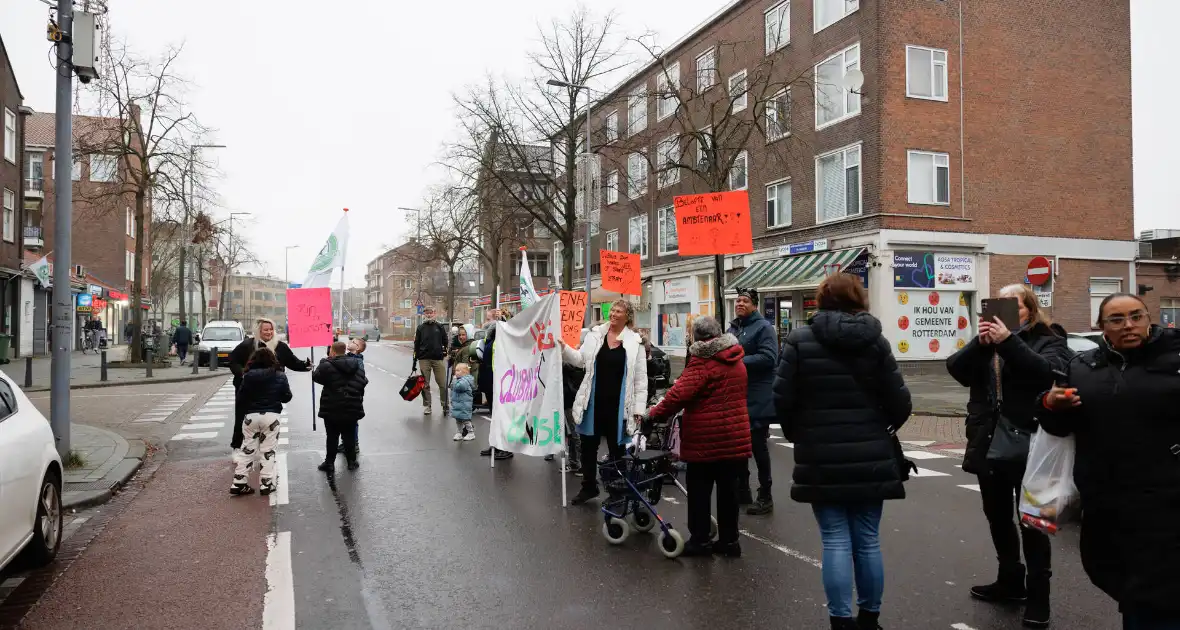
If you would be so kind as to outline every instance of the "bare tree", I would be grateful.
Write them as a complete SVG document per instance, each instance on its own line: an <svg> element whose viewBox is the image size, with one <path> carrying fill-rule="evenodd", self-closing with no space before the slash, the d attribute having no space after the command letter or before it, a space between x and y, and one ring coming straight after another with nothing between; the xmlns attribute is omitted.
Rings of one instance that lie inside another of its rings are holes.
<svg viewBox="0 0 1180 630"><path fill-rule="evenodd" d="M530 79L518 84L488 79L487 83L454 98L460 117L463 139L451 148L448 163L460 173L475 174L473 188L479 192L480 213L492 210L507 212L505 220L524 215L562 243L564 286L572 286L573 242L579 232L579 221L591 220L592 209L579 216L578 205L591 209L592 203L581 204L575 173L579 152L584 151L585 119L578 105L579 96L588 84L595 83L628 65L623 52L625 41L616 36L617 24L613 14L597 17L583 7L540 30L541 48L529 57L537 73ZM567 87L553 89L551 81ZM498 259L489 266L498 269Z"/></svg>
<svg viewBox="0 0 1180 630"><path fill-rule="evenodd" d="M242 265L259 262L251 246L245 239L229 230L216 229L215 236L208 244L211 249L213 265L213 272L219 276L217 279L220 286L220 293L218 299L218 319L226 318L225 303L230 278L234 269ZM204 288L201 294L204 298Z"/></svg>
<svg viewBox="0 0 1180 630"><path fill-rule="evenodd" d="M150 279L148 285L148 294L151 299L158 320L163 321L167 304L177 294L183 295L183 288L177 281L175 263L184 247L181 225L169 220L155 220L152 225L153 240Z"/></svg>
<svg viewBox="0 0 1180 630"><path fill-rule="evenodd" d="M137 57L122 43L103 48L99 78L87 89L99 117L92 124L82 125L77 134L77 152L91 156L92 179L104 179L93 177L96 158L102 169L110 170L110 185L103 188L97 195L134 198L136 267L131 292L134 332L130 351L132 356L138 356L142 342L142 298L145 293L144 260L149 250L145 228L151 220L151 205L157 195L170 188L167 182L180 180L187 165L192 140L206 133L184 103L187 81L175 73L174 67L181 51L171 47L156 59ZM94 208L110 208L111 204L97 203Z"/></svg>
<svg viewBox="0 0 1180 630"><path fill-rule="evenodd" d="M448 278L446 295L447 315L453 319L455 311L456 276L462 265L471 258L470 239L466 234L476 228L473 213L465 212L466 207L463 191L453 187L440 187L430 193L423 210L419 212L412 230L419 235L421 248L404 248L395 251L398 258L421 265L434 263L444 268Z"/></svg>

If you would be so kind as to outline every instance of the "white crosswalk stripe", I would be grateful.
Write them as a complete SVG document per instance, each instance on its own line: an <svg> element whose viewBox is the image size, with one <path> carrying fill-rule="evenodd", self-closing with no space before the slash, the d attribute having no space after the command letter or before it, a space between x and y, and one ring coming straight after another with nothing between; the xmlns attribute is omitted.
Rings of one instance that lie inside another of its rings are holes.
<svg viewBox="0 0 1180 630"><path fill-rule="evenodd" d="M219 435L217 432L203 432L201 433L178 433L170 439L173 441L194 440L213 439Z"/></svg>
<svg viewBox="0 0 1180 630"><path fill-rule="evenodd" d="M905 457L915 460L945 459L947 456L936 452L926 451L904 451Z"/></svg>
<svg viewBox="0 0 1180 630"><path fill-rule="evenodd" d="M186 424L181 427L181 430L196 430L220 428L224 427L226 423L224 422L209 422L205 423L194 423Z"/></svg>

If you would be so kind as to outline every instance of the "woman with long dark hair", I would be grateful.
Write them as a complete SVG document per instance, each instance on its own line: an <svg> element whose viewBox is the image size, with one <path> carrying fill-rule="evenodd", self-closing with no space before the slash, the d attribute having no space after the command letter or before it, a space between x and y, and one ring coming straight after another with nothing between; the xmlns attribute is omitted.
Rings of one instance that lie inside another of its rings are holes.
<svg viewBox="0 0 1180 630"><path fill-rule="evenodd" d="M247 495L253 493L248 480L249 473L258 461L261 494L268 495L276 489L278 480L275 475L276 453L280 430L280 416L283 404L291 401L292 395L288 380L274 352L263 346L254 351L248 362L237 397L244 414L244 421L241 429L243 436L241 447L234 452L235 469L230 491L234 495Z"/></svg>

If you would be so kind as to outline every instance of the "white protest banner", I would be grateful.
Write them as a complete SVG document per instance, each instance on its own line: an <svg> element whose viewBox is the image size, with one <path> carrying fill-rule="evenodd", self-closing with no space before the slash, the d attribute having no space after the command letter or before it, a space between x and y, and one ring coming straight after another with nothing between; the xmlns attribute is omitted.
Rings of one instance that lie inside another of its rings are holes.
<svg viewBox="0 0 1180 630"><path fill-rule="evenodd" d="M557 455L564 451L563 413L562 358L557 342L561 336L560 295L553 293L542 298L507 321L497 323L493 364L493 395L495 402L491 416L490 445L498 449L533 456Z"/></svg>

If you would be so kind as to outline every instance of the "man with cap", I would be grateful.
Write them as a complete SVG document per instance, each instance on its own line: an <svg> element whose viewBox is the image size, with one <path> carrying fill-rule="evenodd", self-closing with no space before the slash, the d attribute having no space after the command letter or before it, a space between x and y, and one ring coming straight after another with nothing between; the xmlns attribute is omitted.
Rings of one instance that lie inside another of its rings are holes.
<svg viewBox="0 0 1180 630"><path fill-rule="evenodd" d="M746 511L752 515L764 515L773 512L771 466L768 445L770 426L776 418L773 387L778 359L778 349L774 326L759 313L757 290L752 288L738 288L735 309L736 318L731 322L728 332L736 337L744 350L743 362L748 376L747 406L750 419L753 455L757 469L759 484L758 494L756 502L751 493L749 464L747 459L746 470L740 481L739 500L742 504L752 504Z"/></svg>

